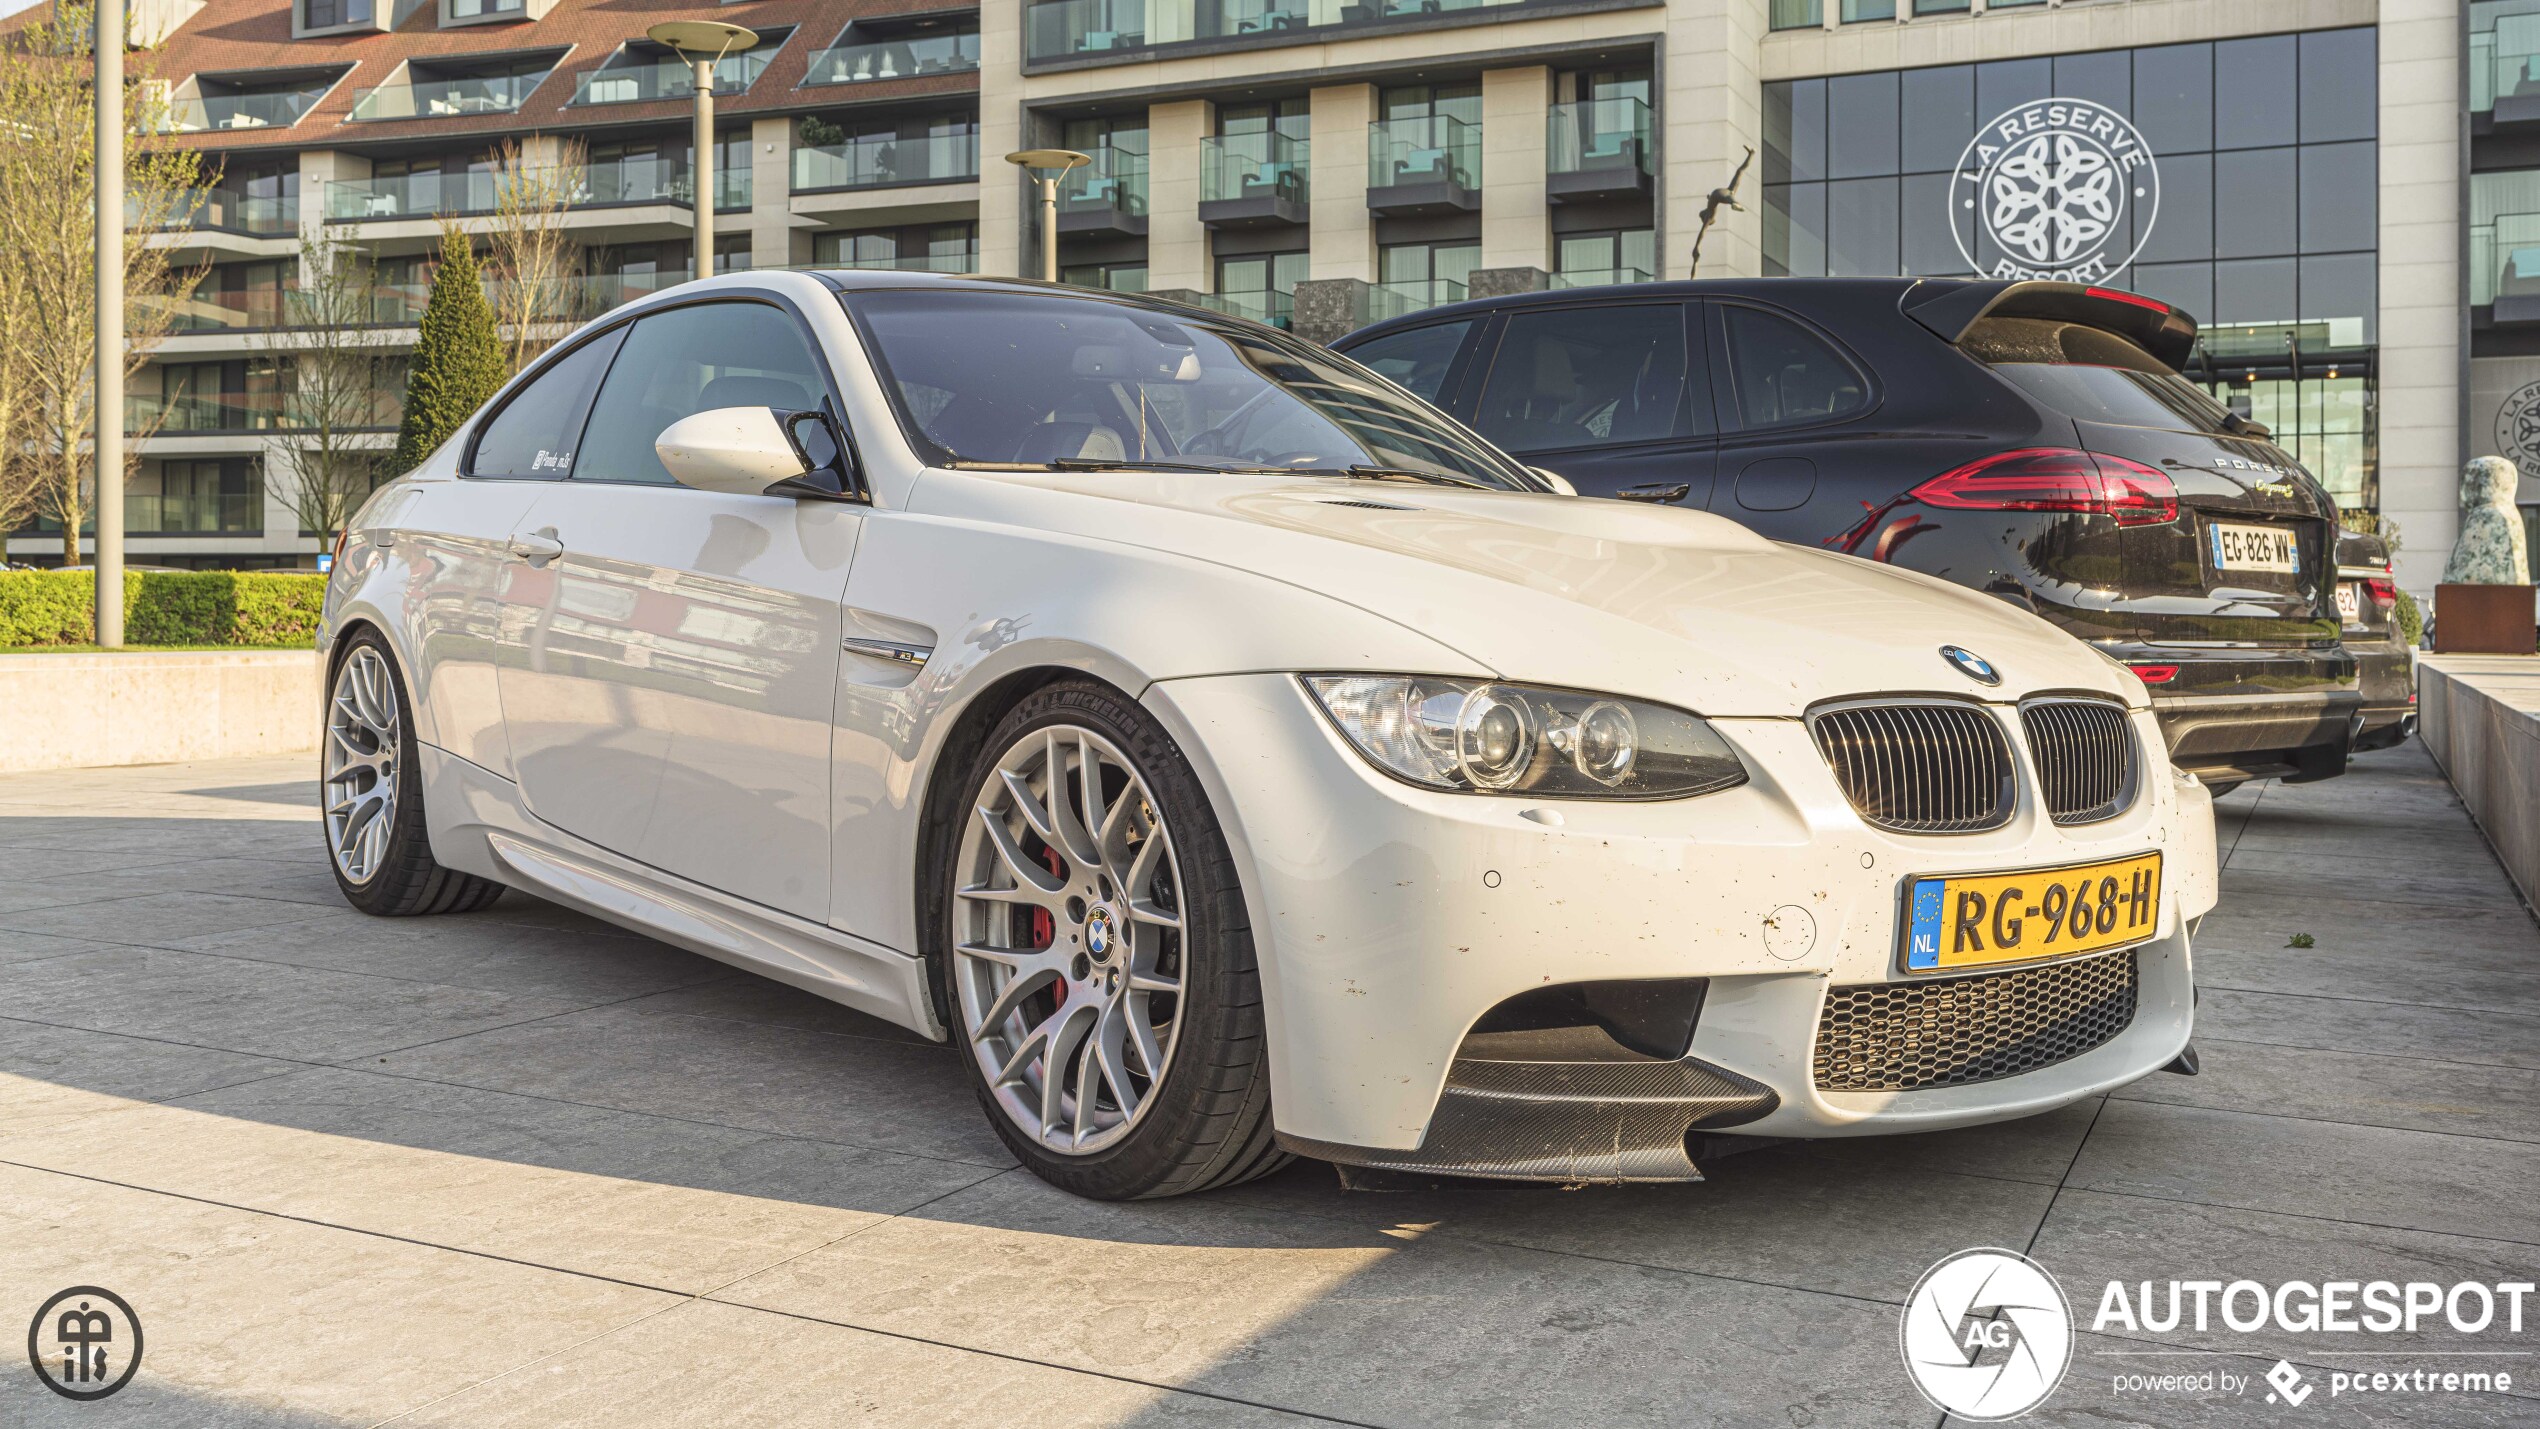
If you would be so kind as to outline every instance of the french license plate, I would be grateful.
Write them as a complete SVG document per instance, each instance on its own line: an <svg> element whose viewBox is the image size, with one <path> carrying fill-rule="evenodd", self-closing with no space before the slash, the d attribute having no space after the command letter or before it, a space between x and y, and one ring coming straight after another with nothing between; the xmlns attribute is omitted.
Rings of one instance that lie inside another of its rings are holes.
<svg viewBox="0 0 2540 1429"><path fill-rule="evenodd" d="M2215 523L2208 526L2208 538L2215 569L2285 573L2299 573L2298 546L2293 532L2282 527Z"/></svg>
<svg viewBox="0 0 2540 1429"><path fill-rule="evenodd" d="M2349 625L2361 624L2359 588L2355 582L2340 582L2336 591L2337 608L2343 622Z"/></svg>
<svg viewBox="0 0 2540 1429"><path fill-rule="evenodd" d="M2156 852L2062 869L1913 878L1907 887L1906 972L1935 972L2088 953L2127 945L2151 938L2157 920L2161 873L2161 856Z"/></svg>

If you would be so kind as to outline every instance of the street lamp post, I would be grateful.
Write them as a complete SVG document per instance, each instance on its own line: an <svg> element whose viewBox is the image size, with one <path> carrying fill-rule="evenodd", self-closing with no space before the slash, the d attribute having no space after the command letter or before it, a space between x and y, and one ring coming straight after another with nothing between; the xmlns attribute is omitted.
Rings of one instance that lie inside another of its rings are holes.
<svg viewBox="0 0 2540 1429"><path fill-rule="evenodd" d="M1056 282L1058 277L1056 214L1058 186L1066 171L1092 163L1091 156L1080 152L1060 149L1032 149L1007 154L1006 161L1026 171L1036 186L1041 206L1042 276L1044 281Z"/></svg>
<svg viewBox="0 0 2540 1429"><path fill-rule="evenodd" d="M100 647L120 648L124 642L123 522L124 518L124 262L124 86L123 53L126 29L124 0L97 0L95 11L94 72L95 106L95 344L94 405L95 637Z"/></svg>
<svg viewBox="0 0 2540 1429"><path fill-rule="evenodd" d="M693 180L694 277L711 277L714 261L715 149L713 106L714 68L725 55L755 47L759 38L752 30L725 22L692 20L667 22L649 28L647 38L682 56L691 66L694 103Z"/></svg>

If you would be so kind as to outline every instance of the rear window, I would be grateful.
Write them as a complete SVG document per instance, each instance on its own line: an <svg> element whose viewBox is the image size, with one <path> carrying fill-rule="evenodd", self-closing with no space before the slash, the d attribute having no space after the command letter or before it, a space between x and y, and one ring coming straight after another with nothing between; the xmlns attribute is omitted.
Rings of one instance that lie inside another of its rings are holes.
<svg viewBox="0 0 2540 1429"><path fill-rule="evenodd" d="M2034 399L2069 417L2098 423L2230 434L2226 410L2205 393L2123 336L2086 325L2042 319L1990 318L1975 324L1958 346Z"/></svg>

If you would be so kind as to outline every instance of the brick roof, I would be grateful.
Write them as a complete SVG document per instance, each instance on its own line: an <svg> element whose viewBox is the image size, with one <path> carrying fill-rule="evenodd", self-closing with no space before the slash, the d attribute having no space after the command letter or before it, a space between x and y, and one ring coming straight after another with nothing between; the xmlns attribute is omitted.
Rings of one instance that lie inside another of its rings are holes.
<svg viewBox="0 0 2540 1429"><path fill-rule="evenodd" d="M558 0L543 19L438 28L439 6L429 0L394 31L291 38L291 0L208 0L200 12L166 40L149 64L157 75L175 83L196 74L353 65L353 69L293 126L198 133L177 138L193 147L240 153L434 139L454 141L686 121L693 109L688 98L602 105L571 106L578 76L600 67L623 43L670 19L714 19L765 31L791 26L792 33L747 94L716 97L717 116L816 111L977 92L976 72L798 89L812 53L833 43L850 19L964 13L964 7L941 0L750 0L729 4L682 3L678 0ZM346 118L359 93L388 81L402 62L569 47L569 51L516 113L353 123Z"/></svg>

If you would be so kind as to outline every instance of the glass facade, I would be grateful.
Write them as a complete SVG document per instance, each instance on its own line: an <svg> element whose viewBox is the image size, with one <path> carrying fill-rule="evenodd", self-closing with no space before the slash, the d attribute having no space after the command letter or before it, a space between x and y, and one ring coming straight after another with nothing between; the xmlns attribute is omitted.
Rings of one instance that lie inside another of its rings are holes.
<svg viewBox="0 0 2540 1429"><path fill-rule="evenodd" d="M1764 259L1769 274L2045 277L2122 286L2163 298L2196 315L2205 334L2189 372L2232 406L2267 424L2349 506L2373 505L2372 372L2376 330L2377 163L2375 31L2361 28L1768 83L1764 88Z"/></svg>

